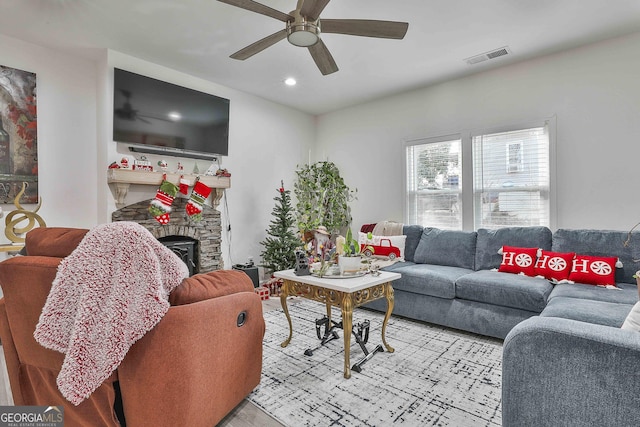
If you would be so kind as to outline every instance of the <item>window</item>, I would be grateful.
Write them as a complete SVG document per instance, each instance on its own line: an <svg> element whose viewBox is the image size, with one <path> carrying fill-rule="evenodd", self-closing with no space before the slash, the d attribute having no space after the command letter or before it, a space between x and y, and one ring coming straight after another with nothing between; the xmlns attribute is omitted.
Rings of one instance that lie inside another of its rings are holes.
<svg viewBox="0 0 640 427"><path fill-rule="evenodd" d="M407 194L407 200L408 224L417 224L447 229L462 229L461 152L461 139L456 139L431 141L427 140L414 141L406 146Z"/></svg>
<svg viewBox="0 0 640 427"><path fill-rule="evenodd" d="M549 225L550 219L550 196L549 138L546 126L499 133L477 135L472 138L474 179L474 228L496 228L508 226L520 226Z"/></svg>
<svg viewBox="0 0 640 427"><path fill-rule="evenodd" d="M448 229L464 229L469 230L483 228L493 229L508 226L531 226L540 225L552 227L553 219L553 176L554 154L552 137L555 131L555 118L523 126L515 126L476 132L468 132L453 136L410 141L405 144L406 174L406 204L405 223Z"/></svg>
<svg viewBox="0 0 640 427"><path fill-rule="evenodd" d="M523 141L516 141L507 143L507 173L519 172L523 171Z"/></svg>

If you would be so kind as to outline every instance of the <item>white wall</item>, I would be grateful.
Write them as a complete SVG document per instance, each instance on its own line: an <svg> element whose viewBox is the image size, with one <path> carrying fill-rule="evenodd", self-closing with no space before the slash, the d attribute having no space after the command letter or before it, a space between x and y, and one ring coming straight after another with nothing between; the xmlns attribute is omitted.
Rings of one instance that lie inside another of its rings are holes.
<svg viewBox="0 0 640 427"><path fill-rule="evenodd" d="M97 216L96 139L96 67L94 62L4 36L0 35L0 61L2 65L36 73L38 121L38 144L39 192L44 202L39 213L49 226L91 227L95 225ZM2 205L5 212L14 210L14 205ZM34 206L25 205L30 209Z"/></svg>
<svg viewBox="0 0 640 427"><path fill-rule="evenodd" d="M515 124L557 116L557 228L602 228L627 230L640 220L640 61L640 33L631 35L485 72L331 113L319 117L317 133L318 151L338 165L348 185L358 188L359 198L352 206L355 229L362 224L386 220L403 221L403 141L423 137L432 137L496 126Z"/></svg>

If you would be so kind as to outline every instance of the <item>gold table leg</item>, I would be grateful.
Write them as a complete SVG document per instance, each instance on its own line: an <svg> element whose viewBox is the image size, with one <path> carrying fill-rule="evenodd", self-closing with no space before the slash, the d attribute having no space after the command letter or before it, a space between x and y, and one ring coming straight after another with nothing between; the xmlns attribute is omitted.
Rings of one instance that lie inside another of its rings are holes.
<svg viewBox="0 0 640 427"><path fill-rule="evenodd" d="M383 322L381 334L382 336L382 341L388 352L392 353L396 350L387 343L385 335L386 331L386 327L394 307L394 291L391 282L387 282L384 286L384 294L387 301L387 310Z"/></svg>
<svg viewBox="0 0 640 427"><path fill-rule="evenodd" d="M282 292L280 296L281 304L289 326L289 334L286 340L281 343L281 347L287 347L291 340L293 332L292 323L287 304L287 296L296 294L308 299L325 303L329 326L331 322L331 312L332 306L340 307L342 316L342 326L344 337L344 378L348 379L351 377L350 354L351 337L353 326L353 311L354 307L381 297L377 290L372 299L367 291L366 298L362 299L359 293L329 292L324 288L285 279L282 288ZM386 342L386 327L394 307L394 291L390 281L382 285L382 293L387 301L387 310L383 321L381 334L383 343L387 351L392 353L396 350Z"/></svg>
<svg viewBox="0 0 640 427"><path fill-rule="evenodd" d="M345 293L342 299L342 322L344 338L344 378L348 379L351 377L350 356L350 346L352 330L353 303L351 294Z"/></svg>
<svg viewBox="0 0 640 427"><path fill-rule="evenodd" d="M284 280L284 282L281 290L281 294L280 298L282 307L288 322L289 328L289 335L287 339L281 343L281 347L286 347L290 342L292 338L292 324L290 315L288 310L287 303L287 297L289 293L290 283L288 280Z"/></svg>

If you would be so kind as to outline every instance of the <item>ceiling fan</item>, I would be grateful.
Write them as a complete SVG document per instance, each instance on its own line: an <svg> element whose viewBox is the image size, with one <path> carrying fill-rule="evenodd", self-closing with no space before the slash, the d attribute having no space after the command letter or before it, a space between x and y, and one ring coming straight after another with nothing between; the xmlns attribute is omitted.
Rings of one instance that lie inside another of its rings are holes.
<svg viewBox="0 0 640 427"><path fill-rule="evenodd" d="M296 9L288 14L251 0L218 0L218 1L277 19L285 23L286 28L268 36L236 52L229 57L235 59L244 60L260 52L285 38L293 45L308 48L312 57L322 74L326 75L336 72L338 68L330 52L320 37L320 33L330 33L369 37L396 39L403 39L408 29L408 23L390 21L351 19L320 19L320 14L331 0L298 0Z"/></svg>

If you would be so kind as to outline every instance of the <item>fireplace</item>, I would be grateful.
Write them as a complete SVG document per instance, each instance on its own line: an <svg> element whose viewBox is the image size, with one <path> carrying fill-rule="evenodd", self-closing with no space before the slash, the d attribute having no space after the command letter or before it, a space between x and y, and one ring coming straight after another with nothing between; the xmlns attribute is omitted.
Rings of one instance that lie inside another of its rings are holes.
<svg viewBox="0 0 640 427"><path fill-rule="evenodd" d="M158 239L158 240L180 258L187 266L189 270L189 276L191 276L198 273L197 252L198 243L196 240L189 237L181 236L168 236Z"/></svg>
<svg viewBox="0 0 640 427"><path fill-rule="evenodd" d="M192 258L186 263L190 268L190 274L203 273L223 268L221 248L221 220L219 211L205 204L202 214L202 220L195 222L184 212L188 198L177 198L173 201L169 224L163 225L159 224L148 212L151 199L120 208L112 214L112 221L132 221L138 223L150 231L152 235L162 242L168 240L177 249L171 248L184 260L180 253L184 252L185 246L191 246ZM187 244L177 242L191 241ZM193 267L189 266L189 262L193 262Z"/></svg>

